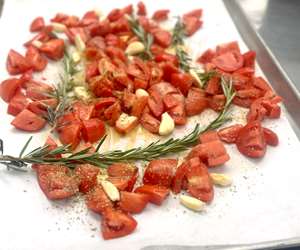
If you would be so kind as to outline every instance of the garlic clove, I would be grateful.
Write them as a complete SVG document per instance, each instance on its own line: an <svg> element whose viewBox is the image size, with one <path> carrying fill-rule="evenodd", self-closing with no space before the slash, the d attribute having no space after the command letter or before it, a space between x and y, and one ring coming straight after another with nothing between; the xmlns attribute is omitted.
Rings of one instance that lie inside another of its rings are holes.
<svg viewBox="0 0 300 250"><path fill-rule="evenodd" d="M194 211L203 211L205 207L205 203L200 200L190 196L184 195L180 195L179 200L180 198L180 203L186 207Z"/></svg>
<svg viewBox="0 0 300 250"><path fill-rule="evenodd" d="M135 93L137 97L145 97L143 96L148 97L149 95L149 94L146 90L142 89L137 89Z"/></svg>
<svg viewBox="0 0 300 250"><path fill-rule="evenodd" d="M230 176L224 174L214 173L210 173L210 177L215 185L222 186L222 187L226 187L231 186L232 182L232 180Z"/></svg>
<svg viewBox="0 0 300 250"><path fill-rule="evenodd" d="M101 181L101 185L104 191L111 201L116 202L114 201L119 201L120 199L120 195L119 191L116 187L115 185L110 182L106 180L102 180L104 181Z"/></svg>
<svg viewBox="0 0 300 250"><path fill-rule="evenodd" d="M175 127L175 123L171 116L166 112L162 114L162 118L161 121L159 128L159 135L166 136L164 135L168 135L172 133Z"/></svg>
<svg viewBox="0 0 300 250"><path fill-rule="evenodd" d="M144 51L145 51L145 47L144 44L138 41L136 41L131 43L127 46L127 47L125 51L126 54L129 55L135 55L140 53Z"/></svg>

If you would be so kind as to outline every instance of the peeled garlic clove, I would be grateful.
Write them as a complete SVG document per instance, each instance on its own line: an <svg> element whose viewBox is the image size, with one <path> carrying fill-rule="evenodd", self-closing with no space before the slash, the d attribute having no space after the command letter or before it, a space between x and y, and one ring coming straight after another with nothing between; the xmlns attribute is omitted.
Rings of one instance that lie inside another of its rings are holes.
<svg viewBox="0 0 300 250"><path fill-rule="evenodd" d="M77 86L73 88L75 96L79 99L86 101L90 99L91 98L90 94L87 89L83 86Z"/></svg>
<svg viewBox="0 0 300 250"><path fill-rule="evenodd" d="M53 31L60 33L63 32L67 29L65 25L60 23L54 22L52 22L51 25L53 27Z"/></svg>
<svg viewBox="0 0 300 250"><path fill-rule="evenodd" d="M184 195L180 195L179 200L180 198L180 203L186 207L194 211L203 211L205 207L205 203L200 200L190 196Z"/></svg>
<svg viewBox="0 0 300 250"><path fill-rule="evenodd" d="M126 54L129 55L135 55L144 51L145 49L145 48L144 44L138 41L137 41L130 43L127 47L125 51Z"/></svg>
<svg viewBox="0 0 300 250"><path fill-rule="evenodd" d="M232 184L232 180L230 176L224 174L214 173L210 173L210 176L213 182L213 184L224 187L227 187L231 185Z"/></svg>
<svg viewBox="0 0 300 250"><path fill-rule="evenodd" d="M159 128L159 135L167 135L172 133L175 127L175 125L174 121L170 115L166 112L162 114L162 117L161 122Z"/></svg>
<svg viewBox="0 0 300 250"><path fill-rule="evenodd" d="M81 52L85 50L86 47L84 42L81 37L80 34L76 34L74 39L76 48L77 48L77 50Z"/></svg>
<svg viewBox="0 0 300 250"><path fill-rule="evenodd" d="M116 187L115 185L108 181L104 180L102 182L101 180L101 185L104 191L111 201L119 201L120 199L120 195L119 191Z"/></svg>
<svg viewBox="0 0 300 250"><path fill-rule="evenodd" d="M81 58L80 53L78 51L74 51L71 55L73 62L76 63L80 62Z"/></svg>
<svg viewBox="0 0 300 250"><path fill-rule="evenodd" d="M137 89L135 93L137 97L144 97L144 96L148 97L149 95L149 94L146 90L142 89Z"/></svg>
<svg viewBox="0 0 300 250"><path fill-rule="evenodd" d="M34 47L39 48L43 45L43 43L37 40L33 40L35 41L31 41L33 42L31 43Z"/></svg>

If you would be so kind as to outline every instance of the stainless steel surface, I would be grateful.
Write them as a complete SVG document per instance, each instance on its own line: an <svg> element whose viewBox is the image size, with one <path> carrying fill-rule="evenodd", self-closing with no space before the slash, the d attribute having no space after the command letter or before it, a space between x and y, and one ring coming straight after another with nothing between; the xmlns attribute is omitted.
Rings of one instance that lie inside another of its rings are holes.
<svg viewBox="0 0 300 250"><path fill-rule="evenodd" d="M300 91L300 26L300 0L240 0L239 3L243 9L249 20L268 46L297 88Z"/></svg>
<svg viewBox="0 0 300 250"><path fill-rule="evenodd" d="M0 18L1 16L4 2L4 0L0 0Z"/></svg>

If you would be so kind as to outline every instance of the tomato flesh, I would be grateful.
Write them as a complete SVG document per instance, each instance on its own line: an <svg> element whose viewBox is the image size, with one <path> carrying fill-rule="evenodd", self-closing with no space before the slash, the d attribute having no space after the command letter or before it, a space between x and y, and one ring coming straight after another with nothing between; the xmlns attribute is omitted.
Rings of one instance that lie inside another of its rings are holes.
<svg viewBox="0 0 300 250"><path fill-rule="evenodd" d="M145 194L149 196L149 201L154 204L157 205L161 205L164 200L166 199L169 194L169 189L163 186L157 185L142 185L144 186L137 187L135 190L136 193L141 193Z"/></svg>
<svg viewBox="0 0 300 250"><path fill-rule="evenodd" d="M26 131L31 132L33 132L41 130L46 124L46 120L38 116L27 109L24 109L17 115L11 123L15 128Z"/></svg>
<svg viewBox="0 0 300 250"><path fill-rule="evenodd" d="M83 193L86 193L96 186L97 182L97 175L98 175L100 171L99 168L89 164L81 164L83 165L79 165L76 167L74 172L76 176L78 176L80 182L79 183L79 191Z"/></svg>
<svg viewBox="0 0 300 250"><path fill-rule="evenodd" d="M135 193L123 191L120 192L121 198L119 203L118 201L118 205L122 211L123 210L124 212L135 213L141 213L145 208L148 203L149 199L148 195L140 193Z"/></svg>

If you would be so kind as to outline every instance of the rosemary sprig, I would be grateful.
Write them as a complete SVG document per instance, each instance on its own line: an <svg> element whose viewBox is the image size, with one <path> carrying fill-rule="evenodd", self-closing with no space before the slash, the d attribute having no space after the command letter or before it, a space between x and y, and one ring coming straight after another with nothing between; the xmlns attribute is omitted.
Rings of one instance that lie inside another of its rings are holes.
<svg viewBox="0 0 300 250"><path fill-rule="evenodd" d="M192 60L189 56L187 52L181 47L177 46L175 49L177 58L178 58L179 62L179 66L183 71L188 72L191 68L191 64Z"/></svg>
<svg viewBox="0 0 300 250"><path fill-rule="evenodd" d="M106 167L111 164L117 162L129 162L141 160L144 161L148 161L170 154L175 154L184 151L193 146L197 143L199 135L208 130L216 129L227 121L228 121L228 109L235 95L232 85L232 79L227 80L223 76L221 79L221 83L226 100L223 110L219 114L210 124L201 129L199 124L197 124L192 132L181 138L176 139L172 138L164 142L158 140L149 144L145 147L138 147L124 151L120 150L116 150L104 153L100 153L98 152L105 139L105 137L100 140L95 153L89 153L90 147L75 153L71 153L69 146L60 146L53 150L49 150L48 146L38 147L26 155L22 156L28 146L29 142L27 142L23 148L19 157L16 157L4 155L0 156L0 163L10 168L17 169L23 168L32 163L45 164L62 164L72 168L77 164L86 163L101 167ZM58 154L63 154L62 158L52 157Z"/></svg>
<svg viewBox="0 0 300 250"><path fill-rule="evenodd" d="M60 75L60 82L55 86L54 90L50 95L55 98L57 99L58 103L56 107L57 108L47 107L47 113L45 117L49 124L53 127L55 127L58 119L60 117L70 108L70 104L73 98L68 95L68 94L72 89L72 84L71 82L72 76L78 72L75 62L70 58L67 52L66 51L63 60L63 69L64 71L62 75Z"/></svg>
<svg viewBox="0 0 300 250"><path fill-rule="evenodd" d="M184 40L183 40L185 36L185 27L183 23L182 24L181 19L178 15L177 20L173 29L172 36L172 45L175 46L182 45L184 44Z"/></svg>
<svg viewBox="0 0 300 250"><path fill-rule="evenodd" d="M138 20L133 17L135 16L127 16L128 21L130 25L132 31L139 39L143 44L145 47L145 51L139 54L139 56L143 59L151 59L152 57L151 46L153 42L153 36L149 33L146 32L143 27L139 24Z"/></svg>

